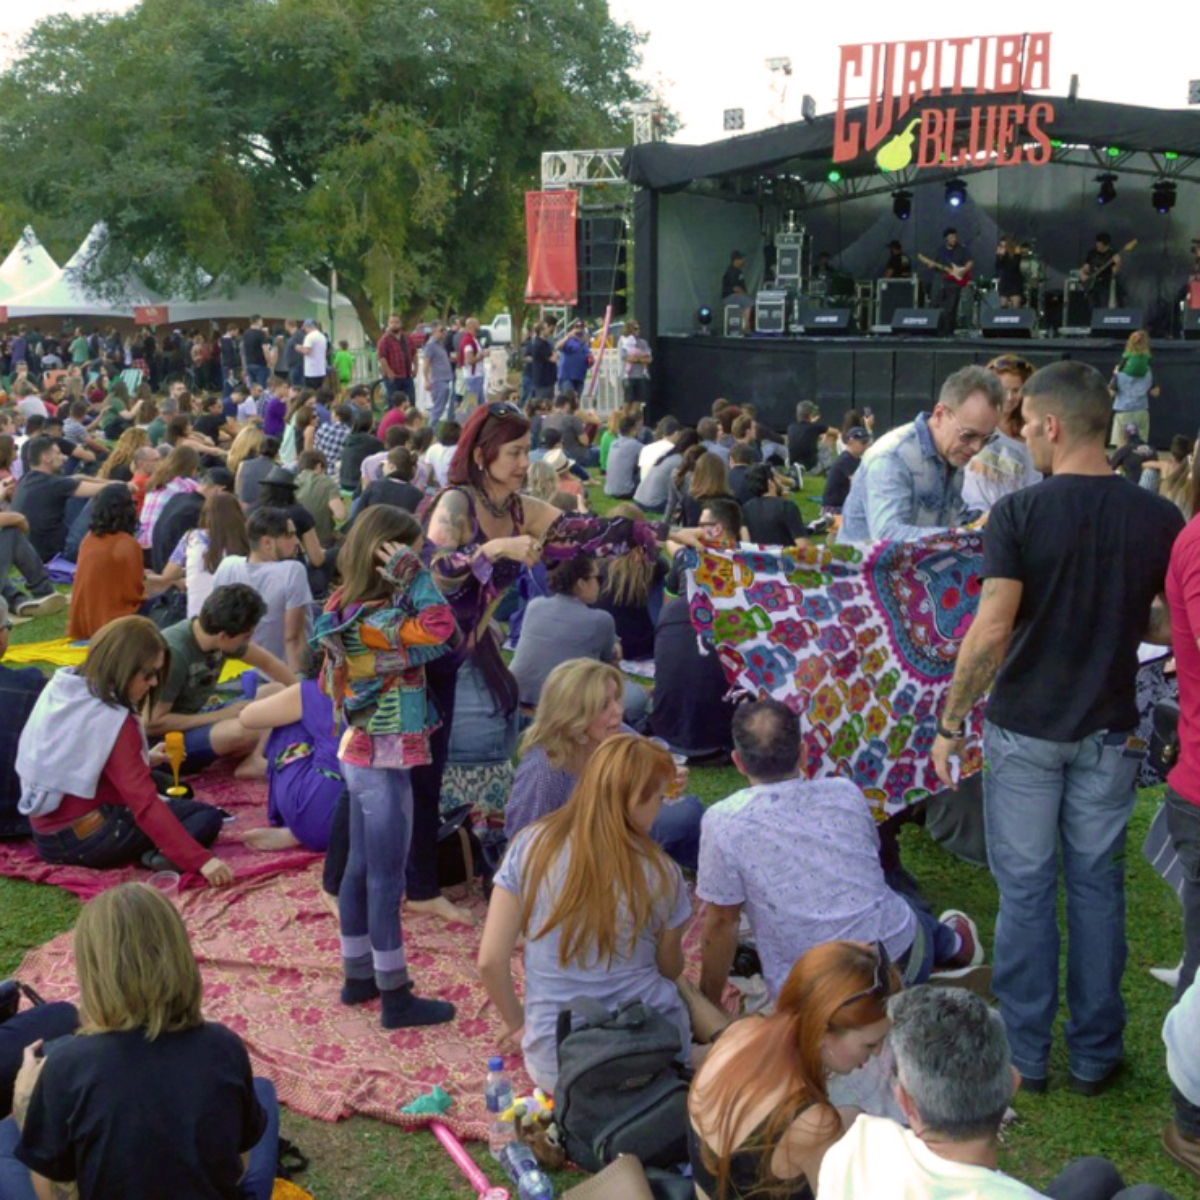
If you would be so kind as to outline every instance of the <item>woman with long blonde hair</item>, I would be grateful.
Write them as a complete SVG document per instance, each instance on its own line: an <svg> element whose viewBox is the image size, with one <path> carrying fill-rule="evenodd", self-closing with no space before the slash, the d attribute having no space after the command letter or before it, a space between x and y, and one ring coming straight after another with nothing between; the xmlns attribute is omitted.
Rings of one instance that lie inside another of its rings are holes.
<svg viewBox="0 0 1200 1200"><path fill-rule="evenodd" d="M257 426L247 426L238 433L230 447L226 462L227 467L236 479L237 471L243 461L257 454L264 438L261 428Z"/></svg>
<svg viewBox="0 0 1200 1200"><path fill-rule="evenodd" d="M668 751L633 734L611 736L593 753L568 803L523 832L511 843L496 878L478 960L482 980L503 1021L500 1042L519 1042L533 1082L550 1091L557 1083L556 1027L559 1010L577 996L587 996L612 1009L629 1000L642 1000L677 1024L682 1061L689 1060L691 1045L690 1021L675 983L683 968L682 937L692 911L681 871L656 844L650 833L677 771ZM510 962L520 936L525 935L525 1005L515 995Z"/></svg>
<svg viewBox="0 0 1200 1200"><path fill-rule="evenodd" d="M724 1029L697 1073L689 1097L689 1155L699 1200L812 1200L822 1157L855 1115L853 1110L838 1110L829 1099L828 1077L855 1071L880 1051L889 1028L887 998L901 990L901 977L882 948L843 940L815 946L798 959L786 979L773 1014L738 1020Z"/></svg>
<svg viewBox="0 0 1200 1200"><path fill-rule="evenodd" d="M278 1163L279 1106L271 1083L253 1078L248 1053L236 1033L203 1017L200 972L179 912L162 894L143 883L126 883L102 892L81 911L74 930L75 971L80 991L80 1029L75 1036L59 1039L43 1058L40 1040L27 1048L14 1091L14 1115L21 1130L18 1160L7 1143L0 1155L0 1185L7 1200L70 1195L86 1200L107 1196L233 1196L269 1200Z"/></svg>
<svg viewBox="0 0 1200 1200"><path fill-rule="evenodd" d="M98 477L104 479L123 479L127 481L132 479L135 457L138 450L151 444L149 437L144 428L132 427L123 432L99 470ZM127 468L127 474L114 474L119 468Z"/></svg>

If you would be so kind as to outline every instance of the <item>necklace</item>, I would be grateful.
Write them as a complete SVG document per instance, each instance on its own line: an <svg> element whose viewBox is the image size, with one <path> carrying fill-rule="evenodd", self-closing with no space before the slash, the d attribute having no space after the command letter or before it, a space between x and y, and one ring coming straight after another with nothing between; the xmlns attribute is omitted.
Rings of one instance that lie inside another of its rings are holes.
<svg viewBox="0 0 1200 1200"><path fill-rule="evenodd" d="M485 488L481 487L477 489L477 493L485 509L494 517L501 518L512 515L516 493L510 493L504 501L498 505L492 501Z"/></svg>

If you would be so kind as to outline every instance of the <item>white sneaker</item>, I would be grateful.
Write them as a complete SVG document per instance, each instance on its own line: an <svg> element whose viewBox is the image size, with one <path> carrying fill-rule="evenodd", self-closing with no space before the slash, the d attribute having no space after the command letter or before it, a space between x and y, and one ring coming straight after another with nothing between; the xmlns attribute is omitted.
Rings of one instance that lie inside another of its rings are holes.
<svg viewBox="0 0 1200 1200"><path fill-rule="evenodd" d="M57 591L42 597L29 598L19 603L16 607L17 615L26 618L30 618L46 616L60 612L68 606L68 598Z"/></svg>
<svg viewBox="0 0 1200 1200"><path fill-rule="evenodd" d="M1153 967L1149 969L1150 976L1173 989L1178 986L1182 965L1182 959L1174 968Z"/></svg>
<svg viewBox="0 0 1200 1200"><path fill-rule="evenodd" d="M976 923L965 913L960 910L947 910L938 917L939 923L950 926L956 930L965 943L969 940L971 949L970 959L964 966L968 968L976 967L984 962L985 955Z"/></svg>

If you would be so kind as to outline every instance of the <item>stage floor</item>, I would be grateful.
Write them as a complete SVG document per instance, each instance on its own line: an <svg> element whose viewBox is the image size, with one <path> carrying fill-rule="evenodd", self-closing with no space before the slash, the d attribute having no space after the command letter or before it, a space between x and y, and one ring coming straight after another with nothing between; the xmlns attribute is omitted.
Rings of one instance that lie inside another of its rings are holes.
<svg viewBox="0 0 1200 1200"><path fill-rule="evenodd" d="M659 335L654 344L652 417L670 413L691 424L710 413L714 398L754 403L763 422L781 430L794 419L795 404L806 399L817 400L827 421L838 424L848 408L868 406L875 410L877 434L930 408L945 377L966 364L984 364L1000 354L1020 355L1036 367L1064 359L1086 361L1108 378L1122 356L1124 339L1092 338L1008 338L972 335L949 338L883 335L866 337L756 336L740 337ZM1195 439L1200 421L1200 341L1157 341L1152 344L1154 375L1162 394L1151 403L1151 441L1164 448L1176 432Z"/></svg>

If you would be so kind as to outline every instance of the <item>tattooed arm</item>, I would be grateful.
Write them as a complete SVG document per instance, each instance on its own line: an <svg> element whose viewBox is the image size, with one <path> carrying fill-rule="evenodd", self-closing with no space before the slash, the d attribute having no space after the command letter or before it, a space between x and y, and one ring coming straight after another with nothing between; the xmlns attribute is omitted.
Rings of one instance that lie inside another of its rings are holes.
<svg viewBox="0 0 1200 1200"><path fill-rule="evenodd" d="M984 582L978 612L961 646L952 683L940 719L941 727L960 731L973 706L991 687L1007 652L1023 591L1023 584L1017 580L989 578ZM948 738L939 734L934 744L932 755L938 777L948 787L954 787L950 772L949 759L961 743L962 737Z"/></svg>

